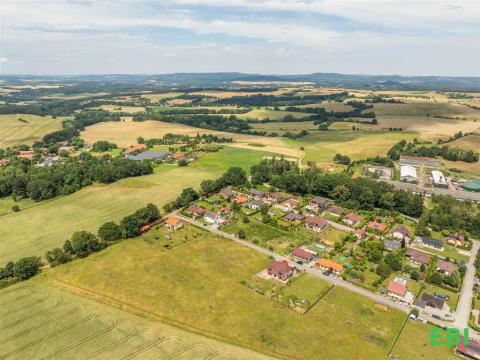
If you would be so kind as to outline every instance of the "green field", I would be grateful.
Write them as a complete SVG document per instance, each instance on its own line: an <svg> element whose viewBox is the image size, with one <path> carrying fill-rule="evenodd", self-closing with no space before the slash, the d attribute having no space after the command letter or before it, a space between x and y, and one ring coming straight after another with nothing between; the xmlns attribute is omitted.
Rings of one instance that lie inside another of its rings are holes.
<svg viewBox="0 0 480 360"><path fill-rule="evenodd" d="M230 167L234 166L243 168L244 170L249 171L251 166L260 162L265 156L273 156L274 154L270 152L261 151L236 148L225 146L223 149L217 152L207 153L203 154L199 159L190 164L191 167L204 168L215 171L224 172ZM263 149L260 146L259 149Z"/></svg>
<svg viewBox="0 0 480 360"><path fill-rule="evenodd" d="M319 126L315 126L312 121L303 121L299 122L280 122L258 123L251 123L252 128L256 130L270 132L268 133L275 132L281 134L287 131L294 132L298 132L304 130L317 130Z"/></svg>
<svg viewBox="0 0 480 360"><path fill-rule="evenodd" d="M56 287L54 282L42 277L0 291L0 331L1 335L0 358L5 359L44 359L48 358L75 359L118 359L131 358L154 359L203 359L212 358L224 360L231 359L267 359L267 357L246 349L236 347L178 329L159 322L149 320L132 314L74 294Z"/></svg>
<svg viewBox="0 0 480 360"><path fill-rule="evenodd" d="M237 117L241 119L245 119L260 120L264 119L277 120L282 120L286 115L291 115L295 118L301 118L306 117L311 115L311 114L300 112L285 111L257 108L255 108L248 112L243 114L236 114Z"/></svg>
<svg viewBox="0 0 480 360"><path fill-rule="evenodd" d="M75 230L86 230L96 232L99 226L105 222L111 220L119 221L122 217L151 202L160 207L177 197L183 188L190 186L197 187L204 179L217 177L217 174L204 170L187 167L181 168L171 165L156 167L154 175L125 179L113 184L105 185L98 184L87 187L73 194L41 202L22 211L1 216L0 239L0 264L25 256L44 255L46 251L61 245Z"/></svg>
<svg viewBox="0 0 480 360"><path fill-rule="evenodd" d="M46 134L61 129L62 125L62 118L53 119L51 116L41 116L26 114L10 114L8 115L0 115L0 148L3 148L23 144L31 145L35 141L40 140ZM19 119L22 119L26 121L20 121Z"/></svg>
<svg viewBox="0 0 480 360"><path fill-rule="evenodd" d="M350 358L377 359L384 358L405 315L394 310L384 311L376 307L374 302L341 288L334 288L315 305L306 315L300 315L263 296L259 295L239 283L266 267L270 259L243 246L205 232L202 236L169 250L164 250L163 241L146 241L140 238L121 242L89 257L48 271L48 276L68 284L70 290L145 316L181 326L215 338L279 356L295 359L317 359ZM137 270L141 268L141 277Z"/></svg>

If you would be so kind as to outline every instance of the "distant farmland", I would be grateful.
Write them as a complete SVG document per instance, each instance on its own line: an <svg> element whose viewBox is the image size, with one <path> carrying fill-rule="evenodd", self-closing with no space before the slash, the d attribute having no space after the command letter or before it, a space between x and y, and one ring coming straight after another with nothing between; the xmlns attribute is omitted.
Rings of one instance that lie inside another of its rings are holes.
<svg viewBox="0 0 480 360"><path fill-rule="evenodd" d="M26 114L9 114L7 115L0 115L0 148L8 147L23 144L31 145L35 140L40 140L46 134L61 129L62 125L62 118L53 119L51 116L41 116Z"/></svg>

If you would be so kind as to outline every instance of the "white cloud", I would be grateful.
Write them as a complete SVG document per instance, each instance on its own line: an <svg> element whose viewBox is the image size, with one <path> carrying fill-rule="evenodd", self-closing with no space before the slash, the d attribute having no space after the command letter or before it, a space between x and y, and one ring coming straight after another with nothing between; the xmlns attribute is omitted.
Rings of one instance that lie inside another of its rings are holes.
<svg viewBox="0 0 480 360"><path fill-rule="evenodd" d="M9 59L6 57L0 57L0 64L5 64L9 62Z"/></svg>

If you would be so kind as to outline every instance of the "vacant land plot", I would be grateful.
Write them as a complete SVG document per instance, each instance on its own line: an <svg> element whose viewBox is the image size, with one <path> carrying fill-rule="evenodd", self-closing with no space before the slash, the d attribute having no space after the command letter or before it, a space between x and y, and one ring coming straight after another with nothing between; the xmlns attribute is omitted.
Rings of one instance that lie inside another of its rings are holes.
<svg viewBox="0 0 480 360"><path fill-rule="evenodd" d="M40 97L40 99L52 99L71 100L75 100L79 99L88 98L99 96L109 95L109 93L105 92L92 93L86 92L85 93L71 94L67 94L61 93L44 96Z"/></svg>
<svg viewBox="0 0 480 360"><path fill-rule="evenodd" d="M426 325L411 321L407 321L397 341L390 354L392 358L404 360L412 360L425 359L423 360L436 359L449 360L460 359L454 355L453 348L445 346L432 346L430 342L430 330L434 327L431 325Z"/></svg>
<svg viewBox="0 0 480 360"><path fill-rule="evenodd" d="M31 145L35 140L40 140L46 134L61 129L62 125L62 118L53 119L51 116L41 116L26 114L10 114L8 115L0 115L0 148L10 147L16 145L24 144Z"/></svg>
<svg viewBox="0 0 480 360"><path fill-rule="evenodd" d="M472 135L470 135L456 140L450 143L447 144L452 147L456 147L478 151L480 150L480 133ZM480 123L479 126L480 128Z"/></svg>
<svg viewBox="0 0 480 360"><path fill-rule="evenodd" d="M239 283L262 269L270 262L269 258L228 240L205 233L205 235L168 251L163 251L162 245L145 241L140 238L122 242L87 258L53 269L50 274L68 285L70 290L125 309L141 313L147 317L159 319L199 331L204 334L275 355L297 359L317 359L350 358L375 359L384 358L405 315L394 310L386 312L380 310L370 300L340 288L334 288L305 315L300 315L254 292ZM143 276L138 276L140 270Z"/></svg>
<svg viewBox="0 0 480 360"><path fill-rule="evenodd" d="M147 320L129 313L70 293L54 286L54 282L42 277L0 291L1 340L0 355L1 359L41 359L52 358L75 359L120 359L141 357L143 359L202 359L214 357L221 359L267 359L267 357L248 350L221 343L217 341L190 333L161 323Z"/></svg>
<svg viewBox="0 0 480 360"><path fill-rule="evenodd" d="M285 111L258 108L252 110L247 113L241 114L237 114L236 116L241 119L253 119L260 120L264 119L277 120L282 120L285 116L290 115L296 118L303 118L311 115L311 114L299 112Z"/></svg>
<svg viewBox="0 0 480 360"><path fill-rule="evenodd" d="M418 102L410 102L404 104L382 103L375 103L373 110L377 116L391 115L400 116L418 116L422 117L445 116L462 119L480 119L480 111L471 108L464 105L454 103Z"/></svg>
<svg viewBox="0 0 480 360"><path fill-rule="evenodd" d="M186 167L180 168L168 165L156 167L154 174L146 176L125 179L113 184L105 185L98 184L87 187L73 194L41 202L20 212L7 214L1 217L0 236L0 264L25 256L44 255L46 251L59 246L76 230L86 230L96 232L99 226L109 220L119 221L122 217L151 202L155 204L160 208L167 202L172 200L178 196L183 188L191 186L196 188L204 179L216 177L215 173L204 170Z"/></svg>
<svg viewBox="0 0 480 360"><path fill-rule="evenodd" d="M171 99L177 96L181 95L181 93L177 92L164 92L166 93L150 94L142 94L141 97L144 98L148 99L153 103L157 102L160 100L167 99Z"/></svg>
<svg viewBox="0 0 480 360"><path fill-rule="evenodd" d="M249 172L251 166L258 163L266 156L274 156L270 152L242 149L226 146L217 152L206 153L200 157L201 158L194 162L190 166L223 172L224 172L229 168L233 166L240 167ZM259 149L263 149L261 146Z"/></svg>
<svg viewBox="0 0 480 360"><path fill-rule="evenodd" d="M315 125L314 126L313 121L303 121L299 122L281 122L259 123L254 123L250 125L256 130L270 132L268 133L275 132L281 134L287 131L294 132L298 132L304 130L315 130L319 127Z"/></svg>
<svg viewBox="0 0 480 360"><path fill-rule="evenodd" d="M145 108L144 107L136 106L108 105L103 105L102 104L101 109L106 110L112 112L121 112L125 113L132 114L139 112L144 112Z"/></svg>
<svg viewBox="0 0 480 360"><path fill-rule="evenodd" d="M328 111L340 112L353 110L353 106L339 102L322 102L320 103L309 104L297 106L303 108L323 108L327 110Z"/></svg>

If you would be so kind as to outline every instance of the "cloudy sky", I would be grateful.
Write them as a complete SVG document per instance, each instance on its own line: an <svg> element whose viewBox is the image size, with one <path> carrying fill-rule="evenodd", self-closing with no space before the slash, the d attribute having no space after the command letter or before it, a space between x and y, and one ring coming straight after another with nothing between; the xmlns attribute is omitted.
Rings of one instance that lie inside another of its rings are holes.
<svg viewBox="0 0 480 360"><path fill-rule="evenodd" d="M288 74L320 72L371 74L480 76L480 1L388 1L254 0L180 0L176 1L64 0L48 1L0 0L0 74L78 74L133 73L210 72L232 71L273 74Z"/></svg>

